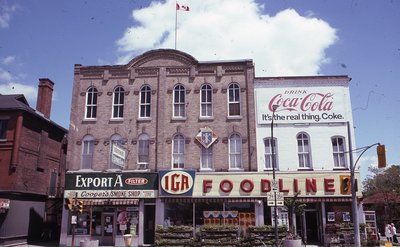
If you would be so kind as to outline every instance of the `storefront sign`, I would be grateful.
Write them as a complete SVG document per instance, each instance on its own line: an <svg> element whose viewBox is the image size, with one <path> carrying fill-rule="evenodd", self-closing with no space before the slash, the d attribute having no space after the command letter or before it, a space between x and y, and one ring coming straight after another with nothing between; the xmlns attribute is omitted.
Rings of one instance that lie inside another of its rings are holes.
<svg viewBox="0 0 400 247"><path fill-rule="evenodd" d="M195 171L191 170L165 170L159 172L160 186L160 195L163 196L167 195L180 196L188 196L192 195L193 188L195 177Z"/></svg>
<svg viewBox="0 0 400 247"><path fill-rule="evenodd" d="M64 197L66 198L72 195L73 197L77 194L77 198L89 198L93 199L108 198L155 198L157 195L158 186L157 173L67 173L65 177L65 184L66 182Z"/></svg>
<svg viewBox="0 0 400 247"><path fill-rule="evenodd" d="M274 114L274 122L293 123L311 123L334 122L348 122L345 105L348 104L348 96L342 88L327 87L303 88L299 88L258 88L256 91L257 115L257 124L269 124L272 120L273 105L278 105L278 107Z"/></svg>
<svg viewBox="0 0 400 247"><path fill-rule="evenodd" d="M269 193L273 192L271 184L273 180L271 175L259 173L243 173L237 174L229 173L217 174L196 174L196 180L194 184L193 197L253 197L267 197ZM344 196L340 190L340 175L347 174L342 172L313 172L312 174L306 173L285 173L277 175L278 187L277 194L287 196L292 196L299 192L301 197L327 197ZM360 175L357 172L356 178ZM360 195L361 191L356 193Z"/></svg>

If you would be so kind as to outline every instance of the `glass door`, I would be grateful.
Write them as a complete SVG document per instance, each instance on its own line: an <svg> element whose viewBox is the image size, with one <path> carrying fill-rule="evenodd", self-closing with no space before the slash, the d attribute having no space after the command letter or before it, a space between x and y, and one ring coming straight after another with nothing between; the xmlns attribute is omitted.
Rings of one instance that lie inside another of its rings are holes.
<svg viewBox="0 0 400 247"><path fill-rule="evenodd" d="M114 213L103 213L102 216L102 230L103 228L102 235L101 244L104 245L114 245L115 241L115 220Z"/></svg>

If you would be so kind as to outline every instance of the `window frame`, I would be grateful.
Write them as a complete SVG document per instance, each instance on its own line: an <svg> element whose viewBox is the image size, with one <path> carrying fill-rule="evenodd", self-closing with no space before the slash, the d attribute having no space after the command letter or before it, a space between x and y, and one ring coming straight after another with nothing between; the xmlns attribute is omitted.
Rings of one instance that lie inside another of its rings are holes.
<svg viewBox="0 0 400 247"><path fill-rule="evenodd" d="M112 135L110 139L110 143L109 160L109 168L112 169L118 169L122 170L125 169L126 165L126 163L124 163L124 167L122 167L112 162L112 153L113 145L116 145L124 149L125 149L123 146L123 137L120 135L116 133Z"/></svg>
<svg viewBox="0 0 400 247"><path fill-rule="evenodd" d="M138 136L137 145L137 154L138 152L137 159L138 167L141 168L145 167L147 169L149 164L150 156L150 138L148 134L144 133L143 133ZM141 160L141 157L145 157L145 160ZM146 150L147 147L147 152ZM147 161L146 159L147 156Z"/></svg>
<svg viewBox="0 0 400 247"><path fill-rule="evenodd" d="M8 127L9 119L0 119L0 140L6 140L7 138L7 131Z"/></svg>
<svg viewBox="0 0 400 247"><path fill-rule="evenodd" d="M206 148L203 146L201 146L200 163L200 169L203 170L212 170L214 169L213 158L213 146Z"/></svg>
<svg viewBox="0 0 400 247"><path fill-rule="evenodd" d="M348 166L346 151L346 141L345 137L341 136L332 136L331 139L332 148L333 160L333 168L336 169L340 169L347 168ZM343 141L342 142L342 145L335 145L334 141L336 141L336 144L339 144L339 140ZM339 147L338 148L335 149L335 147ZM342 147L342 150L339 149L341 149L340 147ZM343 163L343 165L340 164Z"/></svg>
<svg viewBox="0 0 400 247"><path fill-rule="evenodd" d="M213 90L210 84L205 84L201 86L200 91L200 117L203 118L212 118L213 116Z"/></svg>
<svg viewBox="0 0 400 247"><path fill-rule="evenodd" d="M112 106L112 119L123 119L124 111L124 95L125 91L123 87L122 86L118 86L114 89L113 93Z"/></svg>
<svg viewBox="0 0 400 247"><path fill-rule="evenodd" d="M83 139L82 140L82 154L81 169L93 169L94 149L95 143L94 145L95 139L92 135L85 135Z"/></svg>
<svg viewBox="0 0 400 247"><path fill-rule="evenodd" d="M298 162L299 169L310 169L312 168L311 149L310 139L309 135L305 132L301 132L297 134L296 138L298 155Z"/></svg>
<svg viewBox="0 0 400 247"><path fill-rule="evenodd" d="M147 85L144 85L140 90L139 109L139 118L150 118L151 116L151 87Z"/></svg>
<svg viewBox="0 0 400 247"><path fill-rule="evenodd" d="M173 118L185 118L186 116L186 111L185 107L186 103L186 91L185 87L181 84L179 84L175 86L173 90Z"/></svg>
<svg viewBox="0 0 400 247"><path fill-rule="evenodd" d="M234 133L229 136L228 141L229 162L229 169L243 169L242 156L242 140L241 136L237 133ZM232 147L234 147L234 150L232 150Z"/></svg>
<svg viewBox="0 0 400 247"><path fill-rule="evenodd" d="M85 105L85 114L84 119L87 119L92 120L97 118L97 111L98 91L96 87L92 86L88 88L86 92Z"/></svg>
<svg viewBox="0 0 400 247"><path fill-rule="evenodd" d="M241 116L241 112L240 93L240 87L238 83L233 83L229 85L228 90L228 116L231 117L236 117ZM237 109L233 108L236 106ZM238 113L234 112L237 111L238 111Z"/></svg>
<svg viewBox="0 0 400 247"><path fill-rule="evenodd" d="M274 146L275 170L278 170L278 147L277 143L278 141L276 137L275 136L272 141L272 138L271 137L267 137L263 139L264 149L264 170L273 170L272 151L272 145ZM268 143L268 145L265 144Z"/></svg>
<svg viewBox="0 0 400 247"><path fill-rule="evenodd" d="M172 142L172 169L183 169L185 166L185 139L183 135L181 134L177 134L173 137Z"/></svg>

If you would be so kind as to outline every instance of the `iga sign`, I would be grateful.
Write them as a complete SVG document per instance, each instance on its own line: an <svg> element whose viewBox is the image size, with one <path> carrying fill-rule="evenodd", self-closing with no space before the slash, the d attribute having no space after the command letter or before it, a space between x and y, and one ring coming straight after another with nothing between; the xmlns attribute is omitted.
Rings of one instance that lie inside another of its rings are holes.
<svg viewBox="0 0 400 247"><path fill-rule="evenodd" d="M195 171L189 170L165 170L159 172L160 186L160 196L190 196L192 193L195 177Z"/></svg>
<svg viewBox="0 0 400 247"><path fill-rule="evenodd" d="M279 105L274 115L274 122L297 123L309 123L332 122L343 122L347 121L346 106L351 104L348 101L348 88L318 87L310 88L258 88L256 91L257 115L257 120L258 124L264 124L272 122L272 113L273 105Z"/></svg>

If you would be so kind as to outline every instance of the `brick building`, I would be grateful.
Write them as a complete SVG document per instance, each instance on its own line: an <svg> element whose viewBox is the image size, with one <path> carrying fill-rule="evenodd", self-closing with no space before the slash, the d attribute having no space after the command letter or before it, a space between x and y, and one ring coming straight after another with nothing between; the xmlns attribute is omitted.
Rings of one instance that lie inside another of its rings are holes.
<svg viewBox="0 0 400 247"><path fill-rule="evenodd" d="M69 171L66 178L66 197L75 196L85 204L85 212L79 216L75 239L99 239L101 244L123 245L122 234L127 233L136 234L134 241L139 244L150 244L154 242L154 229L156 224L163 224L164 218L170 217L173 223L193 223L193 203L198 202L199 211L206 206L207 199L186 196L179 193L158 196L158 172L179 171L194 171L205 176L216 173L229 174L256 171L253 82L254 78L254 66L252 60L243 60L208 62L201 62L187 54L176 50L162 49L147 52L135 58L126 65L100 66L89 66L75 65L72 105L67 164ZM72 239L68 212L64 212L63 234L60 244L70 244ZM214 198L220 204L240 201L240 195L233 198L229 197L224 198ZM129 222L120 222L119 216L128 213ZM96 177L112 183L99 185L100 179L96 182ZM124 184L113 184L123 180ZM85 184L81 181L94 181ZM177 207L183 210L177 211Z"/></svg>
<svg viewBox="0 0 400 247"><path fill-rule="evenodd" d="M39 86L36 110L31 108L23 95L0 95L0 172L1 176L0 183L0 245L23 243L41 238L43 233L51 227L53 231L47 237L58 238L57 226L61 225L62 189L65 169L66 147L66 136L67 130L50 120L51 102L54 83L48 79L39 79Z"/></svg>
<svg viewBox="0 0 400 247"><path fill-rule="evenodd" d="M133 59L126 65L92 66L75 65L69 136L65 196L84 202L84 211L73 220L72 212L64 211L60 245L71 245L73 235L76 242L83 240L99 240L101 245L123 246L123 235L129 233L134 235L134 245L154 244L154 226L164 224L201 226L205 225L233 224L241 226L242 233L246 234L249 225L273 224L274 219L271 204L271 191L275 188L281 197L293 197L296 192L301 192L300 201L307 203L306 213L298 217L299 233L317 243L324 243L325 227L327 223L350 220L350 191L348 187L343 193L342 178L348 178L351 152L345 152L355 145L348 83L351 79L346 76L287 77L255 78L253 60L243 60L202 62L185 53L175 50L161 49L147 52ZM277 154L276 172L278 184L274 184L270 147L271 126L276 126ZM281 108L277 114L276 125L272 125L268 102L277 95L284 95L289 92L287 101L280 99ZM306 97L305 104L312 105L313 113L307 110L300 112L296 104ZM288 214L280 207L279 224L288 224ZM283 106L292 108L284 114ZM318 229L307 236L309 229ZM299 142L304 150L299 154ZM319 99L318 105L310 101ZM71 222L77 221L73 228Z"/></svg>

